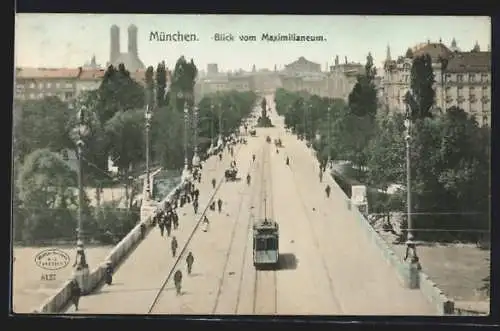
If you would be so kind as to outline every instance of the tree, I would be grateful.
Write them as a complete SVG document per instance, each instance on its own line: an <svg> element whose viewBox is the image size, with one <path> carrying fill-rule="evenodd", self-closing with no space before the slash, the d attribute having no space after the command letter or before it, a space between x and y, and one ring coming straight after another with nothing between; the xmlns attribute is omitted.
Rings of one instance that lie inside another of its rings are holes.
<svg viewBox="0 0 500 331"><path fill-rule="evenodd" d="M369 149L367 167L368 167L367 176L368 184L372 186L385 190L392 184L396 184L405 185L405 177L406 173L405 162L405 149L404 116L398 113L392 115L387 112L378 114L375 133L369 143Z"/></svg>
<svg viewBox="0 0 500 331"><path fill-rule="evenodd" d="M165 106L158 109L153 119L152 128L152 134L156 137L152 145L154 154L156 158L161 164L164 169L177 169L181 168L184 162L184 152L183 143L184 131L183 114L175 110L173 106Z"/></svg>
<svg viewBox="0 0 500 331"><path fill-rule="evenodd" d="M184 56L181 56L177 61L175 67L172 79L171 88L175 109L183 111L187 101L191 107L194 103L194 87L198 71L192 59L188 64Z"/></svg>
<svg viewBox="0 0 500 331"><path fill-rule="evenodd" d="M72 144L71 148L76 154L77 150L76 142L80 138L77 133L77 128L80 124L77 114L80 109L85 109L85 123L89 129L88 134L84 139L84 155L85 161L82 166L86 184L90 182L94 185L99 186L99 182L109 179L107 175L109 142L105 132L103 123L100 121L98 107L99 94L97 90L85 91L80 94L76 100L75 106L70 115L67 125L70 132L70 136Z"/></svg>
<svg viewBox="0 0 500 331"><path fill-rule="evenodd" d="M157 66L156 73L156 95L157 101L156 99L157 105L158 107L162 107L169 103L167 99L166 101L166 97L165 93L167 86L167 73L165 61L161 61Z"/></svg>
<svg viewBox="0 0 500 331"><path fill-rule="evenodd" d="M135 165L144 160L144 118L143 120L144 112L141 110L136 110L132 111L121 111L117 113L106 123L105 130L110 142L110 152L113 159L120 172L123 176L127 176L130 169Z"/></svg>
<svg viewBox="0 0 500 331"><path fill-rule="evenodd" d="M99 97L98 107L100 123L105 123L115 115L119 111L124 111L143 107L145 103L145 98L144 89L135 81L130 76L130 72L126 70L123 64L120 64L117 71L113 66L109 66L105 73L98 91Z"/></svg>
<svg viewBox="0 0 500 331"><path fill-rule="evenodd" d="M352 113L360 117L369 116L373 119L375 118L378 105L377 100L377 94L374 83L374 79L376 74L376 70L373 66L373 59L370 53L367 58L367 62L365 66L365 71L364 75L359 75L356 83L348 98L348 103Z"/></svg>
<svg viewBox="0 0 500 331"><path fill-rule="evenodd" d="M18 113L17 120L14 124L14 139L15 143L14 154L21 160L30 153L38 149L47 148L52 151L56 152L74 146L69 137L69 129L67 125L72 113L66 104L56 97L47 97L42 100L28 101L21 104L16 110Z"/></svg>
<svg viewBox="0 0 500 331"><path fill-rule="evenodd" d="M76 187L76 174L62 158L48 149L38 149L27 155L18 173L16 184L21 202L21 206L24 211L24 217L22 221L22 234L23 240L31 241L37 239L51 239L64 236L68 229L74 233L76 225L69 209L77 207Z"/></svg>
<svg viewBox="0 0 500 331"><path fill-rule="evenodd" d="M154 90L155 86L154 77L154 70L153 66L149 66L146 71L145 74L145 90L146 94L145 101L147 106L154 108L154 106L157 101L154 96Z"/></svg>
<svg viewBox="0 0 500 331"><path fill-rule="evenodd" d="M434 73L432 67L432 60L429 54L425 54L414 58L411 70L411 82L412 100L411 107L412 119L432 117L431 109L434 104L435 94L434 86L435 80Z"/></svg>

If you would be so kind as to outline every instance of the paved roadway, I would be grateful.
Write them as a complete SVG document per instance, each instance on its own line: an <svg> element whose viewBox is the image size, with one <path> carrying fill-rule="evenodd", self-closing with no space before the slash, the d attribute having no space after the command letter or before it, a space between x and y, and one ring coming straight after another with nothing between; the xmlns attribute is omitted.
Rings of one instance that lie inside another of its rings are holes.
<svg viewBox="0 0 500 331"><path fill-rule="evenodd" d="M170 247L171 238L161 237L158 227L149 232L145 240L141 242L115 272L112 285L104 287L92 294L81 298L79 311L75 312L73 305L67 309L65 313L96 314L146 314L168 274L176 259L172 257ZM214 191L211 182L212 178L220 179L231 160L229 153L225 149L222 161L215 157L210 157L203 166L201 183L196 185L200 191L200 207L196 218L192 207L189 203L179 210L179 230L172 230L172 235L177 237L180 252L199 219L201 213L205 208ZM194 272L196 273L198 263L204 260L196 255L204 253L193 251L195 257ZM165 289L167 292L171 290L172 284L168 284ZM251 144L242 147L250 150ZM249 154L249 151L245 153L242 149L243 154ZM238 153L237 148L234 153Z"/></svg>
<svg viewBox="0 0 500 331"><path fill-rule="evenodd" d="M211 212L207 213L212 225L207 233L198 229L185 252L192 251L195 258L192 276L186 276L184 256L179 265L184 274L182 295L177 297L171 281L161 293L150 313L157 314L244 314L401 315L430 315L437 314L418 290L407 290L402 287L394 271L384 260L378 249L369 240L347 207L340 192L333 189L329 200L324 193L325 183L319 183L317 163L303 143L285 132L273 110L272 115L276 128L257 129L257 137L249 139L248 145L244 145L236 158L242 181L223 183L216 195L225 201L222 214ZM169 243L155 229L116 273L114 279L115 284L81 300L81 313L96 314L128 313L142 314L147 313L174 261L170 254ZM263 191L272 205L266 209L280 224L280 266L278 271L255 272L252 262L252 241L250 227L254 218L263 214ZM194 225L192 209L189 205L181 219L181 229L174 234L180 239L181 248ZM212 176L204 174L200 187L202 208L212 190L209 182ZM265 143L265 136L281 137L284 146L277 155L274 147ZM221 175L230 158L225 155L224 162L213 171ZM247 172L252 173L252 183L247 187L245 177ZM205 172L217 164L212 158L204 168ZM284 164L287 154L292 161L289 167ZM255 164L250 160L253 153L258 157ZM273 107L271 97L267 102Z"/></svg>

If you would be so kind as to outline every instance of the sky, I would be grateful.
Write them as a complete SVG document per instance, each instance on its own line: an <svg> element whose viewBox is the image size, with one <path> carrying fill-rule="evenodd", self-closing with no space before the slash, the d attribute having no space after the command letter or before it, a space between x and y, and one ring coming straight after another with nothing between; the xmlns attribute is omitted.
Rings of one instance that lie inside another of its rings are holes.
<svg viewBox="0 0 500 331"><path fill-rule="evenodd" d="M405 53L407 48L426 41L437 42L441 39L448 47L454 37L462 50L471 50L477 40L482 50L486 50L491 43L491 25L489 17L467 16L353 16L243 15L185 15L133 14L17 14L15 32L15 67L79 67L95 55L98 64L106 65L110 55L110 26L116 24L120 29L120 42L121 52L127 52L127 27L134 23L138 28L138 41L139 57L146 66L156 66L163 59L171 69L179 57L193 58L199 69L206 70L207 63L217 63L221 71L242 69L251 70L253 63L258 68L273 69L276 64L280 68L302 56L311 61L321 64L322 68L333 64L336 54L342 63L347 55L348 61L365 63L369 51L372 55L376 66L381 68L389 44L393 58ZM263 33L323 36L324 41L272 42L260 40ZM150 41L150 33L155 32L196 34L197 40L180 42L168 41ZM234 35L235 41L214 41L215 33ZM257 41L240 41L238 36L257 35Z"/></svg>

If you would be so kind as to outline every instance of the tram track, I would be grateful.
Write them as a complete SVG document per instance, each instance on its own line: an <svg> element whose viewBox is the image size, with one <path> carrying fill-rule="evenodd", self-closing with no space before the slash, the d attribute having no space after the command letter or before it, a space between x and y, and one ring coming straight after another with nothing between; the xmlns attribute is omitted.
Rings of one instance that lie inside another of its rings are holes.
<svg viewBox="0 0 500 331"><path fill-rule="evenodd" d="M273 315L277 313L277 299L278 295L277 290L277 270L260 270L256 268L255 269L253 297L253 306L252 310L253 314ZM266 217L274 220L273 193L272 180L271 175L270 144L266 143L264 150L264 157L262 161L261 194L260 193L261 202L259 205L259 210L258 217L262 218Z"/></svg>
<svg viewBox="0 0 500 331"><path fill-rule="evenodd" d="M246 193L250 193L250 197L249 201L251 205L255 198L258 186L250 182L250 185L244 184L244 192L241 196L237 211L237 217L231 231L231 237L228 249L226 251L222 273L218 284L216 298L212 310L212 314L216 314L217 310L219 307L219 301L221 297L224 283L227 279L226 275L230 259L233 253L234 255L233 248L237 230L240 224L240 219L244 213L242 209L246 197ZM248 168L248 173L254 173L258 168L260 161L254 162L252 159ZM251 228L252 220L249 216L246 226L246 234L248 234ZM241 266L240 273L240 281L238 284L238 293L240 293L241 283L244 265ZM239 298L237 296L234 313L236 314L238 306ZM246 248L248 244L248 240L245 240L244 253L246 255ZM260 148L258 154L262 154L263 148ZM253 176L254 179L257 176Z"/></svg>
<svg viewBox="0 0 500 331"><path fill-rule="evenodd" d="M214 190L210 193L211 195L208 200L206 205L195 224L192 231L191 231L181 249L166 277L162 283L153 300L146 314L152 314L159 301L166 286L172 278L174 273L185 253L190 243L198 229L201 223L216 195L219 191L222 185L225 181L224 169L222 169L222 173L219 177L218 183ZM232 159L236 159L240 153L241 149L244 145L240 144L232 157L230 156Z"/></svg>
<svg viewBox="0 0 500 331"><path fill-rule="evenodd" d="M294 169L295 165L290 163L289 167L293 180L294 184L300 203L300 207L302 208L303 212L306 217L308 226L310 230L314 244L319 253L320 253L322 268L328 280L330 294L333 301L339 311L343 312L341 304L337 297L335 288L333 284L333 280L327 266L324 256L321 252L318 236L316 234L311 218L310 213L306 205L305 200L301 192L299 183L297 179L296 172Z"/></svg>

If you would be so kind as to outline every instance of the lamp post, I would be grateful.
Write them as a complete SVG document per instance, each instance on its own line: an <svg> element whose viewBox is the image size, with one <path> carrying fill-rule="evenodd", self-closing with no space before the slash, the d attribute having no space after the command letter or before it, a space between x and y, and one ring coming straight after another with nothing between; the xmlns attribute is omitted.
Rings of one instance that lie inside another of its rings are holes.
<svg viewBox="0 0 500 331"><path fill-rule="evenodd" d="M411 123L411 116L409 104L409 99L411 96L408 91L405 98L406 118L404 122L405 130L406 154L406 176L407 198L407 233L406 250L405 261L409 256L410 251L412 251L413 257L417 257L416 246L414 241L412 216L411 211Z"/></svg>
<svg viewBox="0 0 500 331"><path fill-rule="evenodd" d="M194 149L192 163L193 167L198 168L200 165L200 159L198 153L198 122L199 108L194 106L193 111L193 124L194 128L193 133L194 137L193 138Z"/></svg>
<svg viewBox="0 0 500 331"><path fill-rule="evenodd" d="M148 105L147 104L145 114L146 142L146 199L150 199L151 197L150 175L150 136L151 116L150 106Z"/></svg>
<svg viewBox="0 0 500 331"><path fill-rule="evenodd" d="M223 142L222 137L222 130L223 132L222 123L222 106L223 105L219 104L218 111L218 119L219 127L218 144L220 146L222 146Z"/></svg>
<svg viewBox="0 0 500 331"><path fill-rule="evenodd" d="M328 142L327 146L328 150L328 157L327 162L328 166L330 166L331 160L331 120L331 108L332 107L328 106L327 111L328 129Z"/></svg>
<svg viewBox="0 0 500 331"><path fill-rule="evenodd" d="M88 290L88 285L89 267L87 262L84 248L83 227L83 212L84 196L82 159L83 155L84 139L88 134L89 129L86 123L86 113L87 109L85 107L81 107L78 111L77 116L79 121L78 128L78 139L76 143L77 147L78 169L78 202L79 200L78 209L77 232L77 253L74 265L74 276L78 283L83 294L86 294Z"/></svg>
<svg viewBox="0 0 500 331"><path fill-rule="evenodd" d="M210 146L210 150L213 150L214 146L214 123L213 116L210 117L211 121L210 125L211 132L210 139L211 143ZM213 103L210 107L211 111L211 115L215 114L214 113L214 106Z"/></svg>

